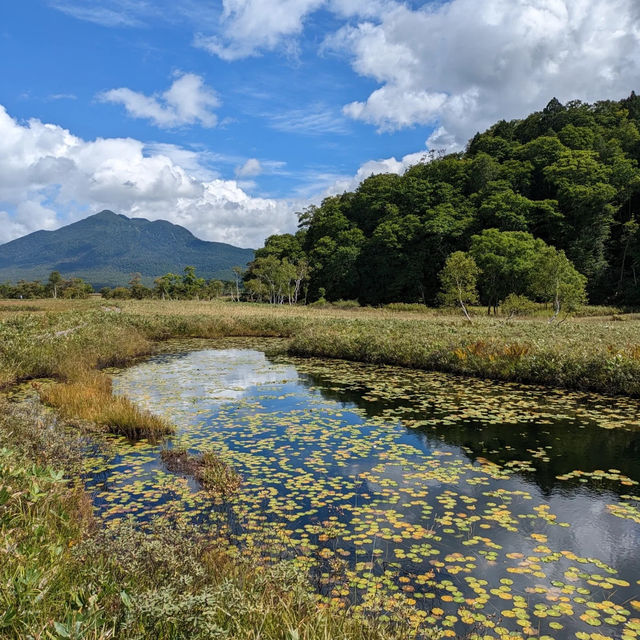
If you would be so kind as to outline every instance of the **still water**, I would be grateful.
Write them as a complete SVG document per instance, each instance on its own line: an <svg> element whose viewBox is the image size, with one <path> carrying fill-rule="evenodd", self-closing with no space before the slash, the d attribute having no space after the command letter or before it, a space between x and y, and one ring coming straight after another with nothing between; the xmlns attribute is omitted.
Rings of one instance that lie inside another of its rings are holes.
<svg viewBox="0 0 640 640"><path fill-rule="evenodd" d="M458 633L479 632L481 636L632 640L640 634L640 405L637 401L461 378L447 375L342 362L265 356L262 342L237 340L177 347L178 352L157 356L114 375L114 389L142 406L171 420L178 428L169 446L186 446L193 454L211 450L228 459L243 477L243 488L230 504L220 504L190 478L170 473L159 458L160 446L120 441L108 457L97 458L87 479L98 514L107 521L129 516L145 520L160 517L184 517L204 523L223 512L240 544L265 544L272 554L295 555L314 569L321 590L327 598L345 598L362 603L403 601L423 612L429 622Z"/></svg>

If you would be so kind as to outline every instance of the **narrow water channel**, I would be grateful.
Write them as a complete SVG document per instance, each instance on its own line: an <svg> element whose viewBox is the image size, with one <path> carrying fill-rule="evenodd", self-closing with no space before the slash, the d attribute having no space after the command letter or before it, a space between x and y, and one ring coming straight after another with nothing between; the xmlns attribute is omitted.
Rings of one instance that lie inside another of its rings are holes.
<svg viewBox="0 0 640 640"><path fill-rule="evenodd" d="M186 517L203 523L227 509L241 543L259 543L317 562L330 596L365 602L379 596L404 600L427 612L431 621L458 633L481 630L486 637L533 637L631 640L640 634L640 404L635 401L350 363L266 356L259 342L233 341L154 357L114 375L114 390L178 425L170 446L186 446L194 453L212 450L230 460L243 477L243 487L231 505L219 505L190 478L170 473L161 462L158 446L119 442L112 457L97 458L87 479L98 514L106 520L132 516L144 520L156 517ZM326 577L340 568L347 584L337 589Z"/></svg>

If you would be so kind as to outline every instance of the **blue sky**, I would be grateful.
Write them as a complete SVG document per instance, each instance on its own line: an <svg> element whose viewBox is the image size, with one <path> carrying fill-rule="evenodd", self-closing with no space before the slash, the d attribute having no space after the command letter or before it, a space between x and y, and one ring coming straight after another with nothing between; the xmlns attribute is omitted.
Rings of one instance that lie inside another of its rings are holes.
<svg viewBox="0 0 640 640"><path fill-rule="evenodd" d="M329 194L352 188L373 171L401 172L431 149L461 149L470 136L501 118L520 117L550 100L621 98L640 86L639 10L633 0L452 0L445 2L399 2L392 0L190 0L175 3L165 0L25 0L4 3L0 11L0 242L40 228L55 228L105 207L130 215L167 219L188 227L200 237L257 247L267 234L295 230L295 211Z"/></svg>

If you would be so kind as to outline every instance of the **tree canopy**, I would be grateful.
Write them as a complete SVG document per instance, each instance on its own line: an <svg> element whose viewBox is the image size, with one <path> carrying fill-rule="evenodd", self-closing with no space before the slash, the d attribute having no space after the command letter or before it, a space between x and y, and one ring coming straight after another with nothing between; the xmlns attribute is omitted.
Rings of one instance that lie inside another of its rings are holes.
<svg viewBox="0 0 640 640"><path fill-rule="evenodd" d="M402 174L376 174L363 181L355 191L329 197L301 213L299 232L270 237L245 276L246 282L260 280L261 259L269 257L295 265L306 262L309 300L318 299L322 288L328 300L354 297L367 304L420 301L430 305L437 302L441 284L439 276L449 256L458 251L470 253L478 267L478 288L481 301L493 307L511 293L555 303L548 290L533 286L533 270L550 268L549 255L584 277L590 301L640 305L640 234L637 221L640 209L640 98L634 94L624 100L587 104L576 100L565 105L554 99L546 108L521 120L500 121L485 132L474 135L464 152L426 158ZM584 282L574 279L574 289L584 289Z"/></svg>

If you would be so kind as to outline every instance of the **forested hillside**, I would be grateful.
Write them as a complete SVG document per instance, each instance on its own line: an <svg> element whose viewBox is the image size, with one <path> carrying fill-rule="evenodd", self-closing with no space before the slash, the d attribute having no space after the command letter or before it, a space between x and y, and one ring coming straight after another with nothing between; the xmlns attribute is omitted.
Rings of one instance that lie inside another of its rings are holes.
<svg viewBox="0 0 640 640"><path fill-rule="evenodd" d="M523 289L533 262L527 258L536 248L550 245L563 252L586 278L590 302L640 303L640 233L638 219L640 208L640 98L633 93L628 99L587 104L576 101L563 105L554 98L545 109L522 120L501 121L471 140L465 152L433 157L409 168L404 175L386 174L368 177L355 191L325 199L320 206L312 206L300 215L300 231L294 235L271 236L256 254L256 260L246 277L249 292L258 292L269 280L269 265L298 265L297 274L308 278L308 300L325 295L328 300L355 298L368 305L396 301L436 303L440 285L439 275L448 256L457 251L471 251L482 270L478 285L483 303L493 305L500 296Z"/></svg>
<svg viewBox="0 0 640 640"><path fill-rule="evenodd" d="M246 265L253 257L253 251L222 243L201 241L185 228L162 220L152 221L141 218L131 218L108 211L104 211L54 231L38 231L0 246L0 281L38 280L44 283L53 270L65 277L79 277L89 282L96 288L125 285L131 280L132 274L139 273L144 284L151 285L155 278L169 272L181 273L186 265L192 265L206 278L233 279L233 267Z"/></svg>

